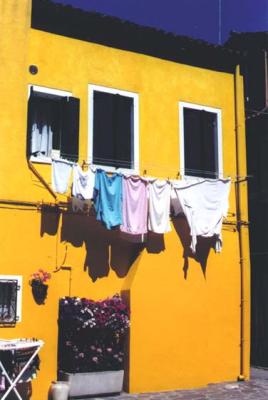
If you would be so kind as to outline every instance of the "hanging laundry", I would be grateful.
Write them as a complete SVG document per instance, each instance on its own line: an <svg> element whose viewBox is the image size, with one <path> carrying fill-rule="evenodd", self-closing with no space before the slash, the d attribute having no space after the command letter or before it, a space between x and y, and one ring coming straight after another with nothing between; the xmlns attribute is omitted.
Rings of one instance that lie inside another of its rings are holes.
<svg viewBox="0 0 268 400"><path fill-rule="evenodd" d="M133 176L125 176L123 179L123 193L122 214L123 222L120 228L121 231L127 233L135 235L141 235L147 233L148 204L147 183L146 181L139 177Z"/></svg>
<svg viewBox="0 0 268 400"><path fill-rule="evenodd" d="M171 231L170 218L170 204L171 188L171 184L164 180L155 180L149 182L149 210L148 229L153 232L161 234Z"/></svg>
<svg viewBox="0 0 268 400"><path fill-rule="evenodd" d="M73 163L66 160L62 160L62 159L57 160L53 159L52 162L52 187L54 191L58 193L63 194L67 192L70 178L73 166Z"/></svg>
<svg viewBox="0 0 268 400"><path fill-rule="evenodd" d="M216 237L215 249L216 253L221 251L222 243L221 231L223 218L227 216L229 205L230 179L221 179L213 180L197 178L196 179L192 179L173 182L173 186L189 225L192 239L190 248L194 253L196 252L197 236L208 237Z"/></svg>
<svg viewBox="0 0 268 400"><path fill-rule="evenodd" d="M94 204L96 212L96 216L97 220L102 221L108 229L110 229L118 225L122 225L122 175L116 174L109 176L102 170L97 170L95 178L94 195Z"/></svg>
<svg viewBox="0 0 268 400"><path fill-rule="evenodd" d="M81 197L86 200L88 199L92 199L93 198L93 194L95 179L95 174L90 167L87 171L83 171L81 167L78 164L74 166L73 171L73 179L72 192L73 196L78 197L82 196Z"/></svg>
<svg viewBox="0 0 268 400"><path fill-rule="evenodd" d="M184 214L183 209L182 207L176 191L174 188L175 187L172 187L171 192L171 207L172 215L176 216Z"/></svg>
<svg viewBox="0 0 268 400"><path fill-rule="evenodd" d="M86 214L88 214L91 208L92 202L91 204L91 200L86 200L75 197L72 197L71 199L72 205L72 209L74 213L80 212Z"/></svg>

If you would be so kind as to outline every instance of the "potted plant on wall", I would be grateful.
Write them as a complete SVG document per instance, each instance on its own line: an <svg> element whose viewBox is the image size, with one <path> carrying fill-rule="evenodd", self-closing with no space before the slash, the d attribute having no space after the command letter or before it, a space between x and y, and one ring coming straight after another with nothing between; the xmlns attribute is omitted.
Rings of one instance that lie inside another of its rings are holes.
<svg viewBox="0 0 268 400"><path fill-rule="evenodd" d="M39 269L39 270L33 273L30 278L29 283L32 289L33 298L37 304L44 304L46 297L47 297L48 285L47 283L50 278L51 280L51 274L47 272L42 269Z"/></svg>
<svg viewBox="0 0 268 400"><path fill-rule="evenodd" d="M59 379L69 381L70 385L69 396L86 396L98 394L116 393L122 391L123 379L124 351L126 334L129 327L129 309L118 294L111 298L101 301L94 301L82 298L72 297L66 297L60 300L59 311Z"/></svg>

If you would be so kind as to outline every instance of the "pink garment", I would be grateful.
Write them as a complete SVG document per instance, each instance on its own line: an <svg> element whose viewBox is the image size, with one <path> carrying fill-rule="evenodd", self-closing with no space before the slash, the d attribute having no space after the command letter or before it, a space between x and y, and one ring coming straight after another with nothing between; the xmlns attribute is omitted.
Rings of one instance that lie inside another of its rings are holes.
<svg viewBox="0 0 268 400"><path fill-rule="evenodd" d="M123 177L123 201L122 205L123 219L123 223L120 228L122 232L138 235L147 233L148 200L147 191L147 182L138 177L133 176Z"/></svg>

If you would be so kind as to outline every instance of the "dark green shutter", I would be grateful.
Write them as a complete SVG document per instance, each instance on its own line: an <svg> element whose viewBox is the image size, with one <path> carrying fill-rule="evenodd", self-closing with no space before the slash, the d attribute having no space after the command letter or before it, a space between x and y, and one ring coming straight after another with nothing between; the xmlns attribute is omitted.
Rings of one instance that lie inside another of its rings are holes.
<svg viewBox="0 0 268 400"><path fill-rule="evenodd" d="M34 95L34 93L31 87L31 91L30 96L28 100L28 104L27 123L27 132L26 151L26 155L27 159L29 159L31 155L31 137L33 118L33 105L34 99L33 101Z"/></svg>
<svg viewBox="0 0 268 400"><path fill-rule="evenodd" d="M185 165L185 175L213 178L218 177L218 139L217 114L212 112L188 108L184 108L184 143Z"/></svg>
<svg viewBox="0 0 268 400"><path fill-rule="evenodd" d="M132 125L133 127L132 117L133 103L133 99L125 96L116 95L116 110L115 121L116 119L114 137L115 147L115 151L116 167L128 168L132 168L133 152L133 132Z"/></svg>
<svg viewBox="0 0 268 400"><path fill-rule="evenodd" d="M203 156L203 160L201 168L204 172L205 177L213 178L217 178L218 174L218 152L217 117L215 113L205 111L201 111L201 151Z"/></svg>
<svg viewBox="0 0 268 400"><path fill-rule="evenodd" d="M109 166L115 166L115 142L114 138L115 126L115 109L116 105L115 102L116 98L114 94L103 92L94 91L94 95L93 99L94 103L93 128L93 160L94 164Z"/></svg>
<svg viewBox="0 0 268 400"><path fill-rule="evenodd" d="M62 106L61 125L60 146L61 158L67 159L73 161L78 161L79 141L79 119L80 99L72 97L67 97L62 99Z"/></svg>

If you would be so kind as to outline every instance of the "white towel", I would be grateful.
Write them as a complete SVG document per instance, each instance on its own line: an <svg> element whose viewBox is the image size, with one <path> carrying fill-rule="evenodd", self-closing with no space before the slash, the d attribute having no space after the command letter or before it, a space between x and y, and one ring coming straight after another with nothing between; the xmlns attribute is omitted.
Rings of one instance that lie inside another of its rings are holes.
<svg viewBox="0 0 268 400"><path fill-rule="evenodd" d="M216 236L216 243L215 248L216 252L221 252L222 242L221 231L223 218L227 216L229 205L230 179L222 180L224 179L207 179L197 178L188 180L174 181L173 186L189 225L192 239L191 244L191 248L194 254L196 252L197 236L210 237Z"/></svg>
<svg viewBox="0 0 268 400"><path fill-rule="evenodd" d="M95 174L90 167L87 171L83 171L79 165L78 164L74 166L73 173L73 181L72 192L73 196L78 197L82 196L82 198L86 200L88 199L92 199L93 197L94 186L95 180Z"/></svg>
<svg viewBox="0 0 268 400"><path fill-rule="evenodd" d="M73 166L73 163L66 160L62 160L62 159L57 160L53 159L52 162L52 187L54 191L58 193L63 194L67 192L70 178Z"/></svg>
<svg viewBox="0 0 268 400"><path fill-rule="evenodd" d="M170 218L170 206L171 184L164 180L149 181L149 210L148 229L153 232L161 234L171 231Z"/></svg>

